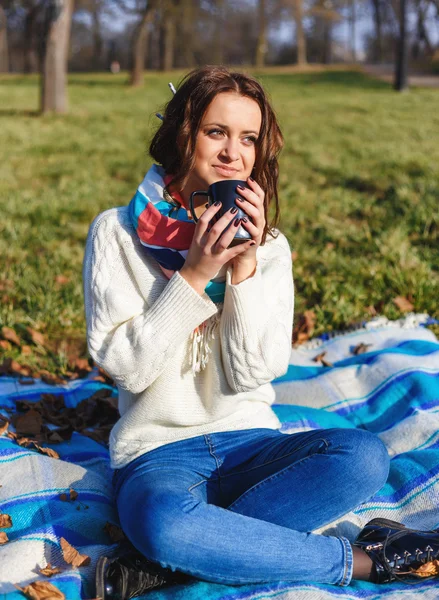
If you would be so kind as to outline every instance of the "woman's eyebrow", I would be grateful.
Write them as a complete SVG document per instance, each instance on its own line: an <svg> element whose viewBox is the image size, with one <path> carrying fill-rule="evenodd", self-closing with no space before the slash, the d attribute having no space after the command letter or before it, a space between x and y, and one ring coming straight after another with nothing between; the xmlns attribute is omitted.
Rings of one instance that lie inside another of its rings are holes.
<svg viewBox="0 0 439 600"><path fill-rule="evenodd" d="M202 127L215 126L219 127L228 131L230 129L226 125L218 123L207 123L202 125L204 126ZM258 132L254 130L246 130L241 132L242 133L254 133L255 135L259 135L259 132Z"/></svg>

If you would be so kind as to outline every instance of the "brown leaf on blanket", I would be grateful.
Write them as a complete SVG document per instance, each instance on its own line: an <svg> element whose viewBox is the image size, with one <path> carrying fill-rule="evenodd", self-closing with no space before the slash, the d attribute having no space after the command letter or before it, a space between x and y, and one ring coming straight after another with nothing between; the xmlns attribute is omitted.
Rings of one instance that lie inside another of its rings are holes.
<svg viewBox="0 0 439 600"><path fill-rule="evenodd" d="M43 420L41 416L37 410L31 409L26 412L25 414L17 416L13 421L16 431L17 435L22 436L30 435L33 436L38 435L41 431Z"/></svg>
<svg viewBox="0 0 439 600"><path fill-rule="evenodd" d="M65 562L72 565L74 567L87 566L90 562L90 557L86 555L81 555L65 538L61 537L60 541Z"/></svg>
<svg viewBox="0 0 439 600"><path fill-rule="evenodd" d="M411 573L419 577L429 577L434 576L439 574L439 560L433 560L423 564L416 569L411 569Z"/></svg>
<svg viewBox="0 0 439 600"><path fill-rule="evenodd" d="M313 359L314 362L320 362L323 366L332 367L333 367L333 364L326 360L324 357L327 353L325 350L324 352L323 352L319 354L315 357Z"/></svg>
<svg viewBox="0 0 439 600"><path fill-rule="evenodd" d="M2 415L0 415L0 435L4 434L8 429L9 424L9 420L5 417Z"/></svg>
<svg viewBox="0 0 439 600"><path fill-rule="evenodd" d="M49 582L45 581L36 581L22 588L16 585L14 586L23 593L28 599L33 600L65 600L65 596L59 589Z"/></svg>
<svg viewBox="0 0 439 600"><path fill-rule="evenodd" d="M0 545L2 545L8 542L10 540L5 532L0 532Z"/></svg>
<svg viewBox="0 0 439 600"><path fill-rule="evenodd" d="M1 514L0 512L0 528L8 528L12 527L12 520L9 514Z"/></svg>
<svg viewBox="0 0 439 600"><path fill-rule="evenodd" d="M3 326L1 331L3 339L7 340L20 347L21 345L21 341L14 329L4 326Z"/></svg>
<svg viewBox="0 0 439 600"><path fill-rule="evenodd" d="M116 543L126 539L126 537L122 529L118 526L111 523L107 521L103 529L109 536L112 541Z"/></svg>
<svg viewBox="0 0 439 600"><path fill-rule="evenodd" d="M62 572L61 568L56 567L52 567L50 563L48 563L46 567L42 568L39 569L39 573L45 576L50 577L54 575L54 574L58 574Z"/></svg>
<svg viewBox="0 0 439 600"><path fill-rule="evenodd" d="M38 444L34 442L34 445L37 450L41 453L46 455L54 459L58 459L60 458L58 453L52 449L51 448L43 447Z"/></svg>
<svg viewBox="0 0 439 600"><path fill-rule="evenodd" d="M393 300L394 304L398 307L401 312L409 312L414 310L414 306L410 300L404 297L400 296L393 298Z"/></svg>
<svg viewBox="0 0 439 600"><path fill-rule="evenodd" d="M78 493L72 488L70 488L69 492L70 496L70 500L73 501L78 497Z"/></svg>
<svg viewBox="0 0 439 600"><path fill-rule="evenodd" d="M352 349L352 353L355 355L358 355L364 353L368 351L368 348L372 346L372 344L367 344L360 342L362 343L357 344L353 350Z"/></svg>

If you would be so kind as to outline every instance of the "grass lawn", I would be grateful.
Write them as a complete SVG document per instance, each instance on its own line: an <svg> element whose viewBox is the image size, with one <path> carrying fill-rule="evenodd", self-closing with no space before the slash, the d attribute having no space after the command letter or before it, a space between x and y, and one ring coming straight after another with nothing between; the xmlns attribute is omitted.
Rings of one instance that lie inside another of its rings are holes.
<svg viewBox="0 0 439 600"><path fill-rule="evenodd" d="M342 328L369 317L372 311L394 319L403 315L392 300L399 295L410 298L416 311L439 317L439 89L414 89L405 94L396 94L388 84L372 80L358 72L330 72L293 74L264 72L260 78L269 91L281 123L286 143L281 159L280 191L283 213L281 226L296 254L295 264L296 316L310 308L316 315L315 333ZM142 89L129 89L125 75L72 74L69 78L70 110L68 116L38 116L38 80L36 76L0 76L0 256L0 327L12 327L26 345L30 341L26 326L46 334L51 349L36 345L25 357L17 346L0 349L1 355L63 374L70 355L86 356L81 270L85 241L90 221L104 209L127 204L151 163L146 146L159 121L154 115L170 97L167 81L177 82L180 74L151 74L147 75Z"/></svg>

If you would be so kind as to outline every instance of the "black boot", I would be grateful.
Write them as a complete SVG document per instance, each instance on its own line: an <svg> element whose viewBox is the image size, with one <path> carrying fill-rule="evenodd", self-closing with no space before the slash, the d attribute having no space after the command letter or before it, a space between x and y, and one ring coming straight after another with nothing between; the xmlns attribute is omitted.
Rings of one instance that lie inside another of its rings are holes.
<svg viewBox="0 0 439 600"><path fill-rule="evenodd" d="M372 560L374 566L371 579L376 583L386 583L397 580L407 583L414 583L438 576L435 573L439 564L432 561L439 561L439 530L429 531L413 530L397 522L378 518L367 523L356 539L353 545L360 548L366 552Z"/></svg>
<svg viewBox="0 0 439 600"><path fill-rule="evenodd" d="M164 568L159 565L148 560L136 550L124 548L121 554L115 558L110 558L103 556L99 558L96 570L96 596L102 600L128 600L155 588L170 584L184 583L190 580L190 576Z"/></svg>

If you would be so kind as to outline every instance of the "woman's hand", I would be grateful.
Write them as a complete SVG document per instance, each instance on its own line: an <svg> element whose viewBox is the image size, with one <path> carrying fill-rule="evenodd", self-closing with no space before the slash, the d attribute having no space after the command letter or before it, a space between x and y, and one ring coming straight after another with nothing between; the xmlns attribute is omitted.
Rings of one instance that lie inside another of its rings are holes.
<svg viewBox="0 0 439 600"><path fill-rule="evenodd" d="M210 222L220 209L222 203L215 203L204 212L196 224L194 236L183 267L180 271L180 275L201 295L210 280L215 276L224 264L234 260L255 245L255 241L251 240L231 248L227 248L233 239L240 224L240 219L236 217L236 208L228 211L215 223L209 228ZM232 225L225 231L226 227L233 221Z"/></svg>
<svg viewBox="0 0 439 600"><path fill-rule="evenodd" d="M250 189L238 186L238 191L246 200L236 199L237 203L240 207L252 220L244 219L241 222L242 226L248 231L255 243L251 247L249 246L240 254L234 258L232 262L233 268L232 283L236 284L253 275L256 268L256 252L262 241L262 237L266 222L264 211L264 202L265 194L261 187L250 177L247 180Z"/></svg>

